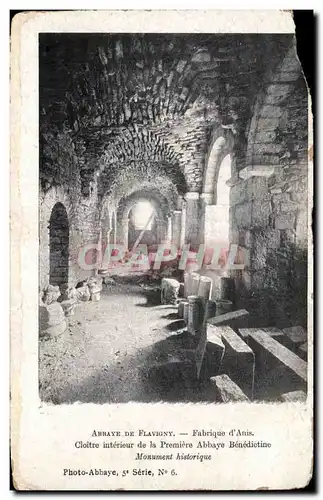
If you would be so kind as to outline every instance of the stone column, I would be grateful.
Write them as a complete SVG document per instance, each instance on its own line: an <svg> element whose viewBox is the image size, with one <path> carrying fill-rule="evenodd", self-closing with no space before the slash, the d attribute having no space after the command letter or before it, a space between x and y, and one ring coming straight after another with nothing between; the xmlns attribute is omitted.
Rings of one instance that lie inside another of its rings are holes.
<svg viewBox="0 0 323 500"><path fill-rule="evenodd" d="M185 244L190 244L191 249L198 249L200 242L200 233L201 229L200 224L200 217L201 213L200 208L200 197L199 193L195 192L188 192L185 197L186 199L186 216L185 239Z"/></svg>
<svg viewBox="0 0 323 500"><path fill-rule="evenodd" d="M116 231L117 235L117 242L118 244L122 244L124 245L126 250L128 249L128 225L129 223L128 216L126 216L119 220L118 219Z"/></svg>
<svg viewBox="0 0 323 500"><path fill-rule="evenodd" d="M199 338L201 336L202 332L204 316L204 303L202 298L198 296L193 295L188 297L188 325L187 329L189 333Z"/></svg>
<svg viewBox="0 0 323 500"><path fill-rule="evenodd" d="M186 221L186 202L184 201L182 205L182 209L181 224L181 236L180 241L181 247L184 245L185 241Z"/></svg>
<svg viewBox="0 0 323 500"><path fill-rule="evenodd" d="M181 243L181 231L182 215L182 211L180 210L174 210L173 214L172 215L172 236L171 240L173 245L178 249L180 247Z"/></svg>

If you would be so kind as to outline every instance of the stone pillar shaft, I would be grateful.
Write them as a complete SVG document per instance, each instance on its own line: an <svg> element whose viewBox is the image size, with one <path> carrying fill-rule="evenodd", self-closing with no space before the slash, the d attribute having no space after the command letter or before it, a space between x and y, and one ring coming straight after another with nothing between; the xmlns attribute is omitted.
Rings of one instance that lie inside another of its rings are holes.
<svg viewBox="0 0 323 500"><path fill-rule="evenodd" d="M170 243L172 240L172 216L169 216L167 220L167 239Z"/></svg>
<svg viewBox="0 0 323 500"><path fill-rule="evenodd" d="M181 229L182 215L182 211L180 210L175 210L172 215L172 244L177 248L179 248L181 244Z"/></svg>
<svg viewBox="0 0 323 500"><path fill-rule="evenodd" d="M185 244L190 244L191 248L195 249L199 247L200 241L201 224L200 217L201 213L200 208L200 204L199 193L194 192L190 192L186 194L186 215L185 238Z"/></svg>

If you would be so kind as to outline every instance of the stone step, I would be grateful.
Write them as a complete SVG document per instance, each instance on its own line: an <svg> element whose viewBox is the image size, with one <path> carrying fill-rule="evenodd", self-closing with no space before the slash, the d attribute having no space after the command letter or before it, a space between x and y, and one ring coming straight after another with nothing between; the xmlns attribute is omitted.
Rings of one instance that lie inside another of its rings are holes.
<svg viewBox="0 0 323 500"><path fill-rule="evenodd" d="M307 341L307 333L305 329L303 327L299 326L293 326L295 327L291 327L283 329L283 332L287 338L289 343L289 345L285 346L291 348L295 353L299 347Z"/></svg>
<svg viewBox="0 0 323 500"><path fill-rule="evenodd" d="M307 363L289 349L274 339L266 332L260 329L250 329L242 333L248 337L248 343L255 355L256 365L257 382L260 386L263 385L267 387L274 387L276 392L279 391L290 392L294 390L305 390L307 382Z"/></svg>
<svg viewBox="0 0 323 500"><path fill-rule="evenodd" d="M254 352L234 330L228 326L216 326L216 333L220 335L222 341L225 347L225 351L222 361L221 372L227 374L234 382L238 384L251 400L253 397L255 362Z"/></svg>
<svg viewBox="0 0 323 500"><path fill-rule="evenodd" d="M239 333L244 340L248 343L248 332L261 330L268 334L272 338L274 339L303 358L299 352L301 345L300 340L297 336L293 336L293 334L289 335L282 330L275 327L262 327L260 328L243 328L239 329ZM304 337L301 338L304 339Z"/></svg>
<svg viewBox="0 0 323 500"><path fill-rule="evenodd" d="M223 403L238 402L246 402L250 401L246 395L237 384L233 382L231 378L227 374L224 374L213 377L211 377L210 381L215 390L216 394L216 400L220 399Z"/></svg>
<svg viewBox="0 0 323 500"><path fill-rule="evenodd" d="M200 376L202 365L204 360L207 341L207 333L206 328L203 328L201 332L201 333L197 347L195 354L195 358L196 366L197 377L200 378Z"/></svg>
<svg viewBox="0 0 323 500"><path fill-rule="evenodd" d="M249 334L250 332L254 331L259 331L259 329L260 329L265 332L272 338L279 342L283 345L288 348L291 348L291 344L287 336L279 329L275 327L260 327L262 328L241 328L238 330L238 334L242 337L244 341L248 344L249 340L248 341Z"/></svg>
<svg viewBox="0 0 323 500"><path fill-rule="evenodd" d="M215 326L224 325L230 325L233 329L237 330L240 328L244 328L248 326L248 322L249 312L243 308L239 310L233 311L210 318L207 321L207 323Z"/></svg>

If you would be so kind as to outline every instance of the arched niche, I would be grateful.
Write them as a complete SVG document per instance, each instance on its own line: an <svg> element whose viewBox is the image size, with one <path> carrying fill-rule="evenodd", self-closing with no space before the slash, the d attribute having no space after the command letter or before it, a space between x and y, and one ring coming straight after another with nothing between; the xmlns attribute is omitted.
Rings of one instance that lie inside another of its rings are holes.
<svg viewBox="0 0 323 500"><path fill-rule="evenodd" d="M64 283L68 283L69 248L69 225L67 213L65 206L61 202L57 202L54 206L52 210L49 222L49 283L53 285L61 285Z"/></svg>
<svg viewBox="0 0 323 500"><path fill-rule="evenodd" d="M214 189L215 187L219 164L224 154L224 147L226 142L224 136L219 136L214 143L208 158L208 160L204 177L204 182L203 193L209 196L210 204L214 204Z"/></svg>
<svg viewBox="0 0 323 500"><path fill-rule="evenodd" d="M287 162L292 149L298 145L299 128L307 131L307 112L302 111L300 101L307 107L308 92L297 53L295 44L293 44L285 55L284 59L280 62L276 68L269 70L263 82L263 87L259 88L253 109L253 114L247 131L246 160L246 165L280 165L279 159L283 156ZM307 161L303 167L307 172ZM303 115L303 123L299 122ZM298 130L293 131L293 126ZM288 139L293 136L293 140Z"/></svg>
<svg viewBox="0 0 323 500"><path fill-rule="evenodd" d="M231 155L227 154L222 160L218 170L214 188L212 203L207 203L207 199L204 208L204 243L211 246L215 244L222 244L225 246L229 246L230 221L229 217L230 207L230 189L228 182L231 177Z"/></svg>
<svg viewBox="0 0 323 500"><path fill-rule="evenodd" d="M69 252L73 245L79 245L75 240L75 231L73 236L72 220L75 220L75 214L69 195L63 187L59 186L55 186L50 189L44 194L40 193L39 222L39 288L41 290L50 283L50 227L53 216L55 206L59 207L61 204L65 209L67 216L69 228ZM72 266L69 270L68 277L69 281L73 281L75 270Z"/></svg>

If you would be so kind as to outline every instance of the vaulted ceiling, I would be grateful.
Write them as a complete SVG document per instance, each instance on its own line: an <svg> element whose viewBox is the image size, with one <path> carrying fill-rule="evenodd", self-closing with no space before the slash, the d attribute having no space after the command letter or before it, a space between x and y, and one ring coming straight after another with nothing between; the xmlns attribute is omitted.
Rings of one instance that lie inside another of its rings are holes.
<svg viewBox="0 0 323 500"><path fill-rule="evenodd" d="M292 42L291 36L264 35L162 34L41 34L40 39L40 74L41 179L71 179L69 168L70 140L83 188L96 177L101 195L117 192L119 198L126 195L132 182L138 181L138 171L146 186L156 187L157 176L162 182L170 182L179 195L187 190L200 190L203 176L204 161L212 131L218 126L230 127L237 138L236 147L244 148L244 140L256 95L263 87L264 74L277 65ZM66 150L55 143L65 140ZM65 153L64 162L58 157Z"/></svg>

